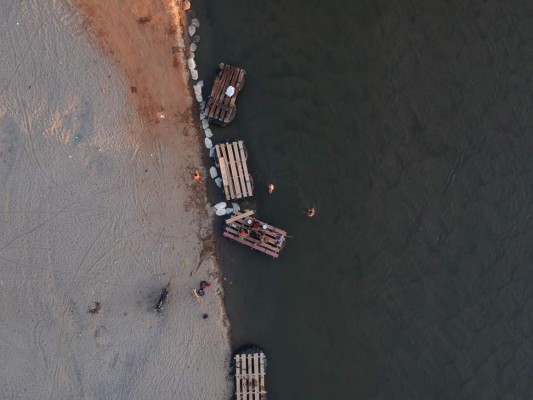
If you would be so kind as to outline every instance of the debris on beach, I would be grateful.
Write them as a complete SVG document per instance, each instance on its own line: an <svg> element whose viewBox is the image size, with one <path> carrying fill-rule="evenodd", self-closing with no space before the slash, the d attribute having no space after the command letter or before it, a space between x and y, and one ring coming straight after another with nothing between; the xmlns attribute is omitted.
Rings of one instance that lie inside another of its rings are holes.
<svg viewBox="0 0 533 400"><path fill-rule="evenodd" d="M204 134L205 132L206 137L210 138L214 135L213 134L210 128L206 128L208 129L205 129Z"/></svg>
<svg viewBox="0 0 533 400"><path fill-rule="evenodd" d="M215 179L218 175L217 169L215 167L211 167L210 170L210 174L212 179Z"/></svg>
<svg viewBox="0 0 533 400"><path fill-rule="evenodd" d="M99 314L101 307L101 303L99 302L94 302L94 306L93 307L89 309L89 313L94 314Z"/></svg>
<svg viewBox="0 0 533 400"><path fill-rule="evenodd" d="M188 32L191 37L195 34L196 30L196 27L192 25L191 24L188 28Z"/></svg>
<svg viewBox="0 0 533 400"><path fill-rule="evenodd" d="M213 146L211 139L210 139L206 137L204 140L205 145L207 149L211 149Z"/></svg>
<svg viewBox="0 0 533 400"><path fill-rule="evenodd" d="M169 290L170 280L167 285L163 288L160 294L160 297L154 309L155 312L160 313L163 309L169 293Z"/></svg>
<svg viewBox="0 0 533 400"><path fill-rule="evenodd" d="M211 286L211 283L205 280L200 282L199 289L193 289L193 293L197 300L201 301L203 299L201 298L205 296L205 290Z"/></svg>

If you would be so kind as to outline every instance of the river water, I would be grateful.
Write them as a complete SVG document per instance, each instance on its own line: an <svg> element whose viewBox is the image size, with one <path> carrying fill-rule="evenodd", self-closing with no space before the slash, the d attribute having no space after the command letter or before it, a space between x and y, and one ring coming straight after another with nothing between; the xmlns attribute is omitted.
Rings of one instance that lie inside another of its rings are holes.
<svg viewBox="0 0 533 400"><path fill-rule="evenodd" d="M532 214L533 165L533 2L380 0L322 1L312 0L226 1L196 0L193 7L202 24L197 58L209 91L215 67L221 60L247 69L247 83L237 102L239 115L230 127L215 130L215 139L244 138L257 193L254 201L259 217L287 230L293 236L278 261L222 239L219 243L234 348L250 342L263 346L268 357L267 387L270 399L524 399L533 397L533 251ZM307 219L302 210L313 205L318 209L316 217ZM278 187L271 197L265 191L270 181Z"/></svg>

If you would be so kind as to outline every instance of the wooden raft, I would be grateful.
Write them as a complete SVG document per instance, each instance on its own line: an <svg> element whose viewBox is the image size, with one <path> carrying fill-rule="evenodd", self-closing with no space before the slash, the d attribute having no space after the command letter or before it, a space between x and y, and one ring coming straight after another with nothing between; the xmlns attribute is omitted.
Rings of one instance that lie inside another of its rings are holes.
<svg viewBox="0 0 533 400"><path fill-rule="evenodd" d="M242 90L245 82L245 70L228 64L220 63L217 72L214 84L205 109L205 113L209 123L224 126L232 122L236 114L236 106L235 104L238 93ZM225 94L229 86L235 87L235 93L230 97Z"/></svg>
<svg viewBox="0 0 533 400"><path fill-rule="evenodd" d="M226 221L230 221L226 226L223 236L253 249L278 259L279 252L285 247L287 232L273 226L257 219L251 216L244 216L238 211L234 211L232 217ZM249 233L245 235L239 234L242 228ZM281 244L278 238L284 236L284 240ZM258 225L258 228L253 228L253 225ZM266 225L266 230L262 227Z"/></svg>
<svg viewBox="0 0 533 400"><path fill-rule="evenodd" d="M253 183L252 178L248 171L247 163L246 162L247 158L246 149L242 140L229 143L224 143L215 145L215 152L218 162L221 174L223 188L226 200L240 199L253 196Z"/></svg>
<svg viewBox="0 0 533 400"><path fill-rule="evenodd" d="M236 400L266 400L265 379L265 357L264 353L260 352L259 353L249 354L239 354L235 355L236 375Z"/></svg>

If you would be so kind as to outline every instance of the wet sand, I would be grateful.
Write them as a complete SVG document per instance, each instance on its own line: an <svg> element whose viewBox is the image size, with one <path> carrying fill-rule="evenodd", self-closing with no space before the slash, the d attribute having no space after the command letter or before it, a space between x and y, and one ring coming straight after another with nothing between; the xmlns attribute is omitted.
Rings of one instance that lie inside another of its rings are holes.
<svg viewBox="0 0 533 400"><path fill-rule="evenodd" d="M218 399L230 397L228 330L214 260L211 219L206 208L205 187L192 181L193 172L202 165L200 138L192 111L193 104L183 60L179 10L170 3L142 1L87 1L70 3L31 0L23 3L0 4L1 63L0 74L0 177L1 193L0 228L0 320L3 328L0 335L0 398L20 398L163 399ZM160 291L170 280L170 296L163 314L152 312ZM214 283L201 303L190 292L204 278ZM102 303L99 314L88 313L95 301Z"/></svg>

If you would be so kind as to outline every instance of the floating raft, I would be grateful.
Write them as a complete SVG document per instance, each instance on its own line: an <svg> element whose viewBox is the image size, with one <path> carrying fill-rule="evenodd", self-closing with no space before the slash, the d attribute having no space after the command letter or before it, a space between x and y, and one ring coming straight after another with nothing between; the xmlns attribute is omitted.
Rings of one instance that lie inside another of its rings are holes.
<svg viewBox="0 0 533 400"><path fill-rule="evenodd" d="M226 220L226 227L223 236L232 240L278 259L280 251L284 248L287 236L287 232L258 220L250 215L254 213L250 211L241 214L239 211L234 211L232 217ZM280 237L284 238L280 242Z"/></svg>
<svg viewBox="0 0 533 400"><path fill-rule="evenodd" d="M266 358L263 352L258 352L251 354L239 354L235 355L236 377L236 400L266 400L265 380L266 370Z"/></svg>
<svg viewBox="0 0 533 400"><path fill-rule="evenodd" d="M239 140L231 143L223 143L215 146L215 152L221 173L223 190L225 194L226 200L235 200L253 196L253 183L252 178L248 171L247 162L247 153L243 141Z"/></svg>
<svg viewBox="0 0 533 400"><path fill-rule="evenodd" d="M232 122L236 114L236 106L235 104L238 93L242 90L245 82L245 70L228 64L220 63L212 90L205 109L205 114L209 122L216 125L224 126ZM230 96L227 95L227 91L230 86L234 88L234 93Z"/></svg>

